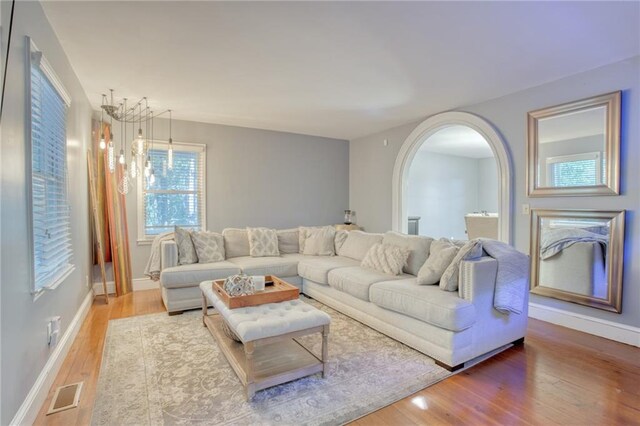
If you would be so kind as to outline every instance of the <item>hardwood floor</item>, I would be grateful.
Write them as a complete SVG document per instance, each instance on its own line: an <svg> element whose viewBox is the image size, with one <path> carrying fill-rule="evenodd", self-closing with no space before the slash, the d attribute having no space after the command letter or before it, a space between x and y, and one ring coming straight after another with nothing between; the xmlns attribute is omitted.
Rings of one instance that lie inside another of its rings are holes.
<svg viewBox="0 0 640 426"><path fill-rule="evenodd" d="M524 345L510 349L480 364L356 421L352 425L459 424L640 424L640 349L583 333L531 319ZM158 290L136 292L116 299L106 306L102 298L97 298L74 343L38 416L36 424L63 425L84 425L90 422L108 320L165 311ZM45 417L53 392L58 385L85 381L79 407Z"/></svg>

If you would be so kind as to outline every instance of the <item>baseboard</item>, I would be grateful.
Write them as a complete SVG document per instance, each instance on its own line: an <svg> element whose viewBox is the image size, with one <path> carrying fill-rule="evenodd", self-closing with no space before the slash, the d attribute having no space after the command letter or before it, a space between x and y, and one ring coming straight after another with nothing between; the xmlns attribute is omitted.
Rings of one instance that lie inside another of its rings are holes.
<svg viewBox="0 0 640 426"><path fill-rule="evenodd" d="M530 302L529 305L529 317L537 319L598 336L623 343L635 346L640 347L640 328L617 323L610 321L570 312Z"/></svg>
<svg viewBox="0 0 640 426"><path fill-rule="evenodd" d="M133 282L133 291L141 291L145 290L158 289L159 287L159 281L153 281L149 278L137 278L132 280Z"/></svg>
<svg viewBox="0 0 640 426"><path fill-rule="evenodd" d="M94 295L90 291L86 296L80 307L70 323L66 331L59 341L57 346L53 350L46 363L28 394L9 425L25 425L34 423L40 410L46 399L49 391L54 382L59 370L71 347L90 309Z"/></svg>
<svg viewBox="0 0 640 426"><path fill-rule="evenodd" d="M159 282L153 281L149 278L138 278L132 280L133 291L140 291L154 289L159 289ZM104 294L103 287L101 282L96 282L98 283L93 283L93 291L95 295L100 295ZM112 281L107 281L107 291L111 294L115 294L115 283Z"/></svg>

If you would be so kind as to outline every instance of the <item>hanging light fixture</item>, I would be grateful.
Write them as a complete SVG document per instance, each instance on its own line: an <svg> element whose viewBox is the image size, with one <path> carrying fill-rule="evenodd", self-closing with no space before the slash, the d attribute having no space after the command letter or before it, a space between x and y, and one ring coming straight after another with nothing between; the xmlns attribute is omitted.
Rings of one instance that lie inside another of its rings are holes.
<svg viewBox="0 0 640 426"><path fill-rule="evenodd" d="M141 125L142 121L142 105L143 104L139 103L139 114L138 119L139 117L138 123L139 125L137 139L137 150L136 154L140 156L144 155L144 141L142 129ZM142 99L146 100L146 97Z"/></svg>
<svg viewBox="0 0 640 426"><path fill-rule="evenodd" d="M126 161L124 150L124 145L126 142L126 126L124 121L121 122L121 127L123 130L122 134L123 134L121 145L121 147L118 160L119 164L123 165L127 162ZM126 115L127 105L127 98L123 98L124 104L123 108Z"/></svg>
<svg viewBox="0 0 640 426"><path fill-rule="evenodd" d="M104 110L102 107L101 109L100 134L99 148L102 150L106 149L106 144L104 132ZM102 106L103 104L104 106L105 102L106 95L102 94Z"/></svg>
<svg viewBox="0 0 640 426"><path fill-rule="evenodd" d="M167 166L169 170L173 170L173 151L172 130L172 111L168 109L169 115L169 140L167 154Z"/></svg>
<svg viewBox="0 0 640 426"><path fill-rule="evenodd" d="M146 158L144 166L144 176L149 179L151 172L151 159L150 154L148 149L147 151ZM151 118L151 143L153 143L153 111L150 111L147 107L148 113L148 117L150 114ZM147 135L149 135L149 119L146 120L147 126Z"/></svg>
<svg viewBox="0 0 640 426"><path fill-rule="evenodd" d="M124 152L126 148L126 121L122 121L123 126L123 135L121 148L120 152L119 163L121 164L122 168L121 178L120 178L117 189L119 193L126 195L129 191L129 175L128 171ZM126 118L127 110L127 98L124 98L124 113Z"/></svg>

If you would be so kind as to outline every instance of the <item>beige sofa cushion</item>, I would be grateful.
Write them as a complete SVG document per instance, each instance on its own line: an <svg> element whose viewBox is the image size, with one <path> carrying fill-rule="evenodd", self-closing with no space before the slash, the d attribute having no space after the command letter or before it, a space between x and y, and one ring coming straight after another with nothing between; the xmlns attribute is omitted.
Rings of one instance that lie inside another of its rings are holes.
<svg viewBox="0 0 640 426"><path fill-rule="evenodd" d="M277 230L278 247L280 254L291 254L300 252L299 247L299 228L291 228L293 229Z"/></svg>
<svg viewBox="0 0 640 426"><path fill-rule="evenodd" d="M370 301L379 306L426 322L439 327L456 332L461 331L472 326L476 320L476 310L473 303L461 298L455 293L444 291L436 286L424 286L416 285L415 278L399 280L378 282L372 285L370 289Z"/></svg>
<svg viewBox="0 0 640 426"><path fill-rule="evenodd" d="M298 275L308 280L321 284L328 285L328 275L330 271L338 268L358 266L359 262L356 260L339 256L330 257L310 256L305 256L304 259L301 259L298 265Z"/></svg>
<svg viewBox="0 0 640 426"><path fill-rule="evenodd" d="M227 261L213 263L184 265L163 269L160 276L160 283L166 288L179 288L196 286L203 281L218 279L222 279L241 272L240 268L236 265Z"/></svg>
<svg viewBox="0 0 640 426"><path fill-rule="evenodd" d="M412 276L406 274L397 276L392 276L370 269L359 266L334 269L328 273L328 282L329 286L365 301L369 301L369 289L374 283L396 279L408 278Z"/></svg>
<svg viewBox="0 0 640 426"><path fill-rule="evenodd" d="M334 244L335 248L335 253L337 254L346 240L348 236L348 231L346 230L337 230L335 234Z"/></svg>
<svg viewBox="0 0 640 426"><path fill-rule="evenodd" d="M458 290L458 284L460 264L461 260L468 260L477 259L482 256L482 244L480 240L476 239L467 242L464 246L461 247L451 263L444 272L440 280L439 287L444 290L453 292Z"/></svg>
<svg viewBox="0 0 640 426"><path fill-rule="evenodd" d="M222 235L218 233L203 231L191 231L191 238L196 251L199 263L210 263L223 261L225 260L224 239Z"/></svg>
<svg viewBox="0 0 640 426"><path fill-rule="evenodd" d="M245 275L275 275L279 277L297 276L298 264L298 258L282 257L260 257L242 256L244 257L239 257L228 259L229 262L239 267Z"/></svg>
<svg viewBox="0 0 640 426"><path fill-rule="evenodd" d="M357 260L362 261L370 248L375 244L382 242L383 235L381 234L366 233L358 230L350 231L344 243L340 248L338 255L348 257Z"/></svg>
<svg viewBox="0 0 640 426"><path fill-rule="evenodd" d="M416 275L429 256L431 246L433 239L429 237L413 235L408 235L390 231L385 233L383 238L382 243L406 248L410 250L410 253L406 265L403 270L407 273L414 275Z"/></svg>
<svg viewBox="0 0 640 426"><path fill-rule="evenodd" d="M299 248L299 253L302 254L304 253L305 242L307 238L307 233L312 230L321 228L317 226L313 227L309 227L301 226L298 228L299 232L298 236Z"/></svg>
<svg viewBox="0 0 640 426"><path fill-rule="evenodd" d="M185 265L197 263L198 261L197 253L192 240L190 231L186 229L176 226L174 229L174 239L176 243L178 250L178 263L181 265Z"/></svg>

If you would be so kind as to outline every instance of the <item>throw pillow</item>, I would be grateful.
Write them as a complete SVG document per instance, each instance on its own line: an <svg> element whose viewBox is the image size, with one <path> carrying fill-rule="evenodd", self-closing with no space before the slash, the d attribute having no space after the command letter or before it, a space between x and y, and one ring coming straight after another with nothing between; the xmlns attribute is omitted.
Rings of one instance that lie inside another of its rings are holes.
<svg viewBox="0 0 640 426"><path fill-rule="evenodd" d="M307 255L328 256L333 256L335 253L334 248L335 228L331 226L327 226L321 228L306 230L306 238L304 244L304 249L303 254Z"/></svg>
<svg viewBox="0 0 640 426"><path fill-rule="evenodd" d="M475 239L467 242L458 252L451 263L443 273L439 285L441 289L448 291L457 291L458 287L458 283L460 264L462 260L468 260L480 258L482 255L482 245L480 240Z"/></svg>
<svg viewBox="0 0 640 426"><path fill-rule="evenodd" d="M335 249L335 253L337 254L346 240L348 236L348 231L344 230L339 230L341 231L336 231L334 242Z"/></svg>
<svg viewBox="0 0 640 426"><path fill-rule="evenodd" d="M428 285L437 284L440 280L444 272L454 259L460 249L448 239L444 238L431 243L429 256L424 264L419 270L417 274L417 284L424 285Z"/></svg>
<svg viewBox="0 0 640 426"><path fill-rule="evenodd" d="M177 246L178 252L178 264L183 265L196 263L198 262L198 258L192 241L190 232L187 230L176 226L174 230L174 238Z"/></svg>
<svg viewBox="0 0 640 426"><path fill-rule="evenodd" d="M280 255L278 247L278 237L275 229L261 228L247 228L249 238L250 256L255 257L276 256Z"/></svg>
<svg viewBox="0 0 640 426"><path fill-rule="evenodd" d="M400 275L407 262L410 252L408 248L388 244L376 243L368 250L361 264L362 267L373 269L386 274L395 275Z"/></svg>
<svg viewBox="0 0 640 426"><path fill-rule="evenodd" d="M241 257L250 255L250 247L247 229L231 228L226 228L221 232L224 238L225 252L227 258Z"/></svg>
<svg viewBox="0 0 640 426"><path fill-rule="evenodd" d="M374 244L382 242L383 236L382 234L367 233L359 230L355 230L349 232L345 242L341 247L338 253L341 256L345 256L355 260L362 261L368 251Z"/></svg>
<svg viewBox="0 0 640 426"><path fill-rule="evenodd" d="M298 228L299 230L299 234L298 238L299 244L299 253L302 254L304 253L304 248L307 237L307 232L309 232L315 229L319 229L322 227L304 227L302 226Z"/></svg>
<svg viewBox="0 0 640 426"><path fill-rule="evenodd" d="M282 254L288 254L299 253L299 228L292 228L294 229L279 230L277 231L278 245L279 252Z"/></svg>
<svg viewBox="0 0 640 426"><path fill-rule="evenodd" d="M420 269L427 259L433 239L425 236L409 235L391 231L388 231L383 238L382 243L402 247L409 248L410 252L404 271L412 275L417 275Z"/></svg>
<svg viewBox="0 0 640 426"><path fill-rule="evenodd" d="M225 260L224 244L224 240L222 235L218 233L203 231L193 231L191 234L191 238L196 251L199 263L211 263Z"/></svg>

